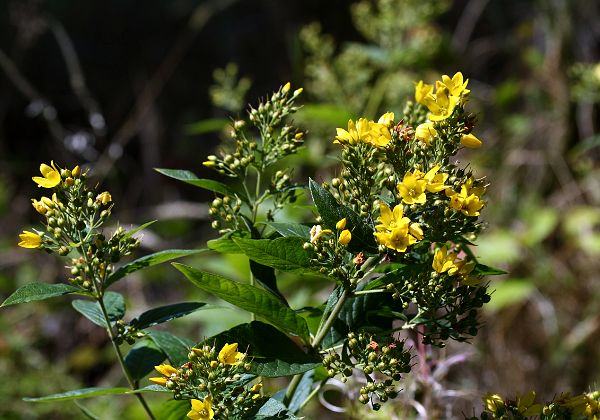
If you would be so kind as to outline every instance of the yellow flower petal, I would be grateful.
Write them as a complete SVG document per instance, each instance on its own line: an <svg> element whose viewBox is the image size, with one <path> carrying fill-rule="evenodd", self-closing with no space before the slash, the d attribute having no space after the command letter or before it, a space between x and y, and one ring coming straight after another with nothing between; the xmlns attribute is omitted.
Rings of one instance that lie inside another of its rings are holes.
<svg viewBox="0 0 600 420"><path fill-rule="evenodd" d="M60 172L52 160L51 166L44 164L40 164L40 171L43 177L32 177L32 180L37 183L39 187L46 188L52 188L56 186L60 183L61 179Z"/></svg>
<svg viewBox="0 0 600 420"><path fill-rule="evenodd" d="M464 147L471 148L479 148L482 144L481 140L480 140L472 134L471 133L462 136L460 142Z"/></svg>
<svg viewBox="0 0 600 420"><path fill-rule="evenodd" d="M21 240L17 245L24 248L32 249L39 248L42 243L42 237L36 233L28 231L23 231L19 236Z"/></svg>
<svg viewBox="0 0 600 420"><path fill-rule="evenodd" d="M346 229L341 232L338 240L340 244L345 246L346 245L351 241L352 236L350 231Z"/></svg>

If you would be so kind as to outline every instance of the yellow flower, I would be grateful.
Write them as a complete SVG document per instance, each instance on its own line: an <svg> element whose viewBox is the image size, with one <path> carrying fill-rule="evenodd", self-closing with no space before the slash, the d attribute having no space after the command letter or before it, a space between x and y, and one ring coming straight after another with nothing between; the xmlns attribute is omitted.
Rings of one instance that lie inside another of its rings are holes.
<svg viewBox="0 0 600 420"><path fill-rule="evenodd" d="M291 83L289 82L287 82L283 87L282 89L283 93L287 93L290 89L291 87Z"/></svg>
<svg viewBox="0 0 600 420"><path fill-rule="evenodd" d="M166 382L173 377L177 375L178 372L177 369L170 365L166 364L162 364L158 366L155 366L155 370L162 374L165 377L153 378L149 378L149 381L159 385L166 386Z"/></svg>
<svg viewBox="0 0 600 420"><path fill-rule="evenodd" d="M450 95L458 97L460 96L464 96L470 93L470 90L466 89L468 83L468 79L463 82L463 76L461 72L457 72L452 78L446 75L442 75L442 83L448 90Z"/></svg>
<svg viewBox="0 0 600 420"><path fill-rule="evenodd" d="M386 147L391 140L391 134L388 127L383 124L370 121L369 124L369 132L365 136L363 140L365 142L373 145L377 147Z"/></svg>
<svg viewBox="0 0 600 420"><path fill-rule="evenodd" d="M25 248L33 249L41 247L42 241L42 237L38 234L33 232L27 231L23 231L19 236L21 240L18 244L18 246Z"/></svg>
<svg viewBox="0 0 600 420"><path fill-rule="evenodd" d="M436 272L441 273L447 272L449 275L453 275L460 269L455 263L456 253L447 253L447 248L444 246L435 251L432 267Z"/></svg>
<svg viewBox="0 0 600 420"><path fill-rule="evenodd" d="M220 351L218 356L219 362L226 364L234 364L239 362L243 360L245 356L245 354L237 351L238 343L234 343L230 344L226 343Z"/></svg>
<svg viewBox="0 0 600 420"><path fill-rule="evenodd" d="M347 144L353 145L367 138L371 130L370 123L366 118L361 118L355 123L351 120L348 121L348 131L341 128L336 128L337 134L335 138L334 143Z"/></svg>
<svg viewBox="0 0 600 420"><path fill-rule="evenodd" d="M81 169L79 165L76 165L71 172L72 176L77 178L78 177L81 175Z"/></svg>
<svg viewBox="0 0 600 420"><path fill-rule="evenodd" d="M110 193L107 191L105 191L101 193L96 197L96 202L105 205L111 202L112 201L112 197Z"/></svg>
<svg viewBox="0 0 600 420"><path fill-rule="evenodd" d="M397 186L397 188L402 198L402 202L406 204L424 204L426 201L426 197L425 193L427 186L427 181L423 179L423 173L417 169L413 172L408 172L404 175L402 183Z"/></svg>
<svg viewBox="0 0 600 420"><path fill-rule="evenodd" d="M445 88L438 80L436 90L435 101L427 101L426 105L431 112L428 118L432 121L441 121L446 119L451 116L455 108L459 101L459 97L449 95L448 89Z"/></svg>
<svg viewBox="0 0 600 420"><path fill-rule="evenodd" d="M38 184L39 187L48 188L52 188L56 186L60 183L61 179L60 171L56 166L52 160L51 162L51 166L44 164L40 164L40 171L43 177L32 177L33 181Z"/></svg>
<svg viewBox="0 0 600 420"><path fill-rule="evenodd" d="M345 229L347 223L347 219L345 218L344 218L340 220L336 223L336 228L337 230L341 230Z"/></svg>
<svg viewBox="0 0 600 420"><path fill-rule="evenodd" d="M437 133L432 122L426 122L416 127L415 132L415 138L420 141L426 144L426 145L430 145L432 140L434 139Z"/></svg>
<svg viewBox="0 0 600 420"><path fill-rule="evenodd" d="M40 214L44 215L49 209L49 208L43 201L39 201L35 199L32 199L32 205L36 211Z"/></svg>
<svg viewBox="0 0 600 420"><path fill-rule="evenodd" d="M206 167L211 168L216 166L216 162L214 161L207 160L202 163L202 165Z"/></svg>
<svg viewBox="0 0 600 420"><path fill-rule="evenodd" d="M415 90L415 98L416 102L423 105L427 105L428 102L435 100L432 93L433 91L433 85L425 84L422 80L417 83Z"/></svg>
<svg viewBox="0 0 600 420"><path fill-rule="evenodd" d="M443 184L448 179L448 174L444 173L438 173L440 166L436 165L425 174L423 178L427 183L426 187L427 191L432 192L438 192L446 189L448 186Z"/></svg>
<svg viewBox="0 0 600 420"><path fill-rule="evenodd" d="M378 119L377 123L386 126L388 129L393 126L395 116L393 112L386 112Z"/></svg>
<svg viewBox="0 0 600 420"><path fill-rule="evenodd" d="M405 252L407 247L422 239L423 235L422 228L416 223L412 223L409 218L403 216L403 207L400 203L391 210L386 204L380 204L380 216L377 220L381 223L375 226L376 230L374 235L379 243L391 249L401 252Z"/></svg>
<svg viewBox="0 0 600 420"><path fill-rule="evenodd" d="M351 233L347 228L340 233L338 241L340 244L345 246L350 242L352 237Z"/></svg>
<svg viewBox="0 0 600 420"><path fill-rule="evenodd" d="M461 186L461 191L457 192L449 188L445 190L446 194L450 199L450 205L454 210L459 211L468 216L480 216L480 210L484 207L485 203L480 198L485 191L485 187L473 187L474 178L469 178L466 183Z"/></svg>
<svg viewBox="0 0 600 420"><path fill-rule="evenodd" d="M464 147L471 148L479 148L482 144L481 140L480 140L472 134L467 134L462 136L460 142Z"/></svg>
<svg viewBox="0 0 600 420"><path fill-rule="evenodd" d="M500 409L504 407L504 402L502 398L502 397L497 394L486 394L483 398L483 400L486 410L492 413L495 413Z"/></svg>
<svg viewBox="0 0 600 420"><path fill-rule="evenodd" d="M209 395L202 401L195 399L191 399L191 410L187 413L187 417L193 420L209 420L213 419L214 415L214 411L212 408L212 397Z"/></svg>

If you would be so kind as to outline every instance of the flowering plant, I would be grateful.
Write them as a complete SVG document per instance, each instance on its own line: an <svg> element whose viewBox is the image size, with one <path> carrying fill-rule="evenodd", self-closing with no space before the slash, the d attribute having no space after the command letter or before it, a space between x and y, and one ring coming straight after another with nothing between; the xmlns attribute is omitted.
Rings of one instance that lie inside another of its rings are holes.
<svg viewBox="0 0 600 420"><path fill-rule="evenodd" d="M102 226L110 216L113 201L109 192L97 194L86 186L86 174L78 167L68 171L54 164L41 166L42 177L33 178L40 187L52 190L52 196L33 201L34 208L47 219L45 230L23 232L19 246L42 249L69 257L70 284L35 284L24 286L7 299L2 306L76 293L91 300L75 300L72 307L106 330L130 387L126 388L88 388L32 400L49 401L82 398L102 394L133 393L151 418L155 416L142 396L144 392L168 392L183 404L189 418L294 418L330 378L363 377L358 401L376 410L401 392L402 379L413 369L413 357L405 339L411 335L425 345L444 346L448 340L465 341L478 334L477 312L490 298L484 276L502 273L478 262L471 247L481 227L479 216L485 205L486 182L452 159L463 148L478 148L482 143L473 133L476 117L465 109L469 98L468 81L458 72L452 77L444 76L434 85L416 83L415 102L409 101L401 116L388 111L376 121L364 118L348 122L347 128L339 128L333 141L342 150L340 174L329 182L308 181L308 185L294 183L292 170L280 162L303 146L304 132L290 120L302 91L286 84L256 108L250 108L247 120L233 121L230 141L218 155L209 155L204 165L231 179L232 183L197 178L192 172L178 169L158 169L159 173L215 192L209 212L220 238L209 241L203 250L167 250L138 259L115 270L113 266L137 247L136 232L117 228L108 240ZM246 284L186 264L172 264L198 288L251 313L251 321L206 339L184 339L150 327L200 309L205 303L185 302L152 309L127 322L123 296L106 289L133 271L190 254L210 251L243 255L249 259L251 277ZM331 283L331 293L322 305L294 310L277 283L282 271L308 278L320 277ZM317 218L309 223L295 223L281 217L282 211L295 202L303 190L309 191ZM264 394L263 379L271 377L290 377L290 383L274 397ZM140 389L140 381L149 374L153 364L162 376L149 379L152 384ZM124 358L120 345L137 342Z"/></svg>

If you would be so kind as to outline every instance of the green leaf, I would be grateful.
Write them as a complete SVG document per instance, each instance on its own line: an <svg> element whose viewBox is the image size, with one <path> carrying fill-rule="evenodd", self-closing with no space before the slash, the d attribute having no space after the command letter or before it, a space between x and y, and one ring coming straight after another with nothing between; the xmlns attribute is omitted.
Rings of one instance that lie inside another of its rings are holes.
<svg viewBox="0 0 600 420"><path fill-rule="evenodd" d="M299 418L289 412L286 406L281 402L273 398L270 398L265 402L257 412L257 413L250 417L248 419L257 420L294 420Z"/></svg>
<svg viewBox="0 0 600 420"><path fill-rule="evenodd" d="M202 179L197 177L193 172L186 170L155 168L156 171L164 175L187 183L210 191L225 195L237 196L244 201L248 203L248 199L246 195L232 188L227 185L217 181L209 179Z"/></svg>
<svg viewBox="0 0 600 420"><path fill-rule="evenodd" d="M206 119L193 123L185 125L185 133L189 135L195 135L216 132L222 131L231 121L227 119L223 118L213 118L209 119Z"/></svg>
<svg viewBox="0 0 600 420"><path fill-rule="evenodd" d="M300 237L309 240L310 236L310 231L311 227L302 224L292 223L266 222L265 224L275 229L278 233L285 237Z"/></svg>
<svg viewBox="0 0 600 420"><path fill-rule="evenodd" d="M108 287L127 275L134 272L147 267L152 266L175 259L209 251L206 249L186 250L174 249L157 252L137 259L119 268L119 269L109 276L106 282L106 287Z"/></svg>
<svg viewBox="0 0 600 420"><path fill-rule="evenodd" d="M194 342L188 339L181 337L162 331L146 331L151 340L165 353L172 364L178 366L184 363L188 360L187 356L190 348L194 346Z"/></svg>
<svg viewBox="0 0 600 420"><path fill-rule="evenodd" d="M117 394L123 394L128 393L131 389L120 387L121 388L101 387L91 387L89 388L84 388L46 396L45 397L29 398L23 398L24 401L31 402L49 402L73 400L87 398L104 395Z"/></svg>
<svg viewBox="0 0 600 420"><path fill-rule="evenodd" d="M166 357L165 353L151 340L146 340L140 341L133 346L125 358L125 364L129 372L134 380L137 381L143 378L154 370L154 366L159 365Z"/></svg>
<svg viewBox="0 0 600 420"><path fill-rule="evenodd" d="M247 352L252 359L252 367L250 372L258 376L270 377L289 376L305 372L321 365L321 360L318 356L306 354L302 349L287 336L271 325L257 321L239 325L206 340L202 344L215 345L218 350L227 343L238 342L238 351Z"/></svg>
<svg viewBox="0 0 600 420"><path fill-rule="evenodd" d="M297 413L300 409L312 390L314 382L314 370L312 370L304 373L288 405L289 411L293 413Z"/></svg>
<svg viewBox="0 0 600 420"><path fill-rule="evenodd" d="M250 269L257 282L264 288L275 295L277 297L287 306L289 306L288 302L284 296L279 290L277 284L277 279L273 268L260 264L250 259Z"/></svg>
<svg viewBox="0 0 600 420"><path fill-rule="evenodd" d="M191 405L189 400L168 400L162 404L156 412L156 418L162 420L181 420L186 418L186 414L190 411Z"/></svg>
<svg viewBox="0 0 600 420"><path fill-rule="evenodd" d="M472 273L475 275L488 276L499 275L508 274L505 271L491 267L481 264L477 264L474 268Z"/></svg>
<svg viewBox="0 0 600 420"><path fill-rule="evenodd" d="M104 328L108 328L101 308L98 302L87 300L74 300L72 303L73 308L97 325ZM105 293L103 300L109 319L112 323L122 319L125 313L125 302L123 296L118 293L109 291Z"/></svg>
<svg viewBox="0 0 600 420"><path fill-rule="evenodd" d="M258 263L284 271L301 272L305 272L310 271L311 261L309 253L303 249L303 245L307 240L297 237L282 237L271 240L267 239L247 239L239 238L234 240L243 252L251 259Z"/></svg>
<svg viewBox="0 0 600 420"><path fill-rule="evenodd" d="M224 300L261 317L283 330L298 335L308 343L309 335L306 321L269 292L247 284L239 283L218 275L201 271L185 265L174 263L174 267L180 271L196 286Z"/></svg>
<svg viewBox="0 0 600 420"><path fill-rule="evenodd" d="M147 222L139 226L138 227L128 231L126 233L123 237L124 239L128 238L132 236L138 232L148 227L156 222L158 220L154 220Z"/></svg>
<svg viewBox="0 0 600 420"><path fill-rule="evenodd" d="M83 289L67 284L51 284L36 282L30 283L23 286L18 289L5 300L0 307L10 306L11 305L43 300L50 298L81 291Z"/></svg>
<svg viewBox="0 0 600 420"><path fill-rule="evenodd" d="M183 302L181 303L172 304L151 309L141 314L138 318L134 319L129 324L139 330L148 328L192 313L206 306L208 304L201 302Z"/></svg>
<svg viewBox="0 0 600 420"><path fill-rule="evenodd" d="M248 236L241 236L236 232L235 234L229 233L224 235L218 239L210 240L207 243L208 248L217 252L227 254L244 254L239 247L234 241L233 238L245 237L249 237L249 235L249 233L244 233L248 235Z"/></svg>
<svg viewBox="0 0 600 420"><path fill-rule="evenodd" d="M348 246L349 251L376 251L377 246L373 234L373 228L364 221L359 215L349 208L339 204L332 194L323 188L314 180L310 179L309 186L315 206L316 206L323 221L323 226L335 232L335 226L338 221L344 218L347 218L347 229L351 230L352 234L352 239Z"/></svg>

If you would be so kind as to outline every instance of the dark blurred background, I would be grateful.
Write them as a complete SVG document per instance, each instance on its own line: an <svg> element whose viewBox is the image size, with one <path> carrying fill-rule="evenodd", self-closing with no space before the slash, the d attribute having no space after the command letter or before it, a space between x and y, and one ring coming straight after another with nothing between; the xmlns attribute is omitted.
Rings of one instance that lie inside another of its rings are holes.
<svg viewBox="0 0 600 420"><path fill-rule="evenodd" d="M223 138L223 119L242 114L244 109L286 82L305 87L304 108L297 121L309 129L306 152L295 162L299 179L334 172L334 159L323 161L337 126L343 126L348 117L374 117L388 109L400 113L405 99L411 99L414 79L432 82L441 75L460 71L469 78L472 97L470 109L478 114L477 136L483 140L483 148L458 156L491 181L484 218L488 226L475 251L483 263L498 266L510 273L491 283L496 292L483 316L484 327L472 346L461 344L431 354L450 370L436 377L446 394L430 383L426 389L441 417L457 415L455 407L473 407L485 391L513 394L534 389L546 399L565 391L582 392L598 386L600 322L600 145L598 105L600 98L600 2L578 0L480 0L278 1L274 0L172 1L112 1L4 0L0 3L0 296L5 297L21 285L34 280L53 282L65 279L62 266L55 259L15 247L19 231L38 222L29 200L41 193L31 180L41 162L90 168L93 180L113 194L116 218L125 226L160 219L145 235L142 253L169 247L198 248L215 235L209 228L206 203L213 195L159 175L152 168L190 169L201 177L216 177L200 165ZM99 329L78 318L64 299L1 310L0 322L0 375L9 379L0 384L0 418L78 418L75 405L26 405L19 398L78 387L113 384L120 378ZM206 299L166 267L149 271L122 286L134 314L149 306L184 299ZM232 312L218 320L200 316L172 324L194 338L206 336L245 320L245 315ZM138 415L125 398L101 399L89 404L106 418ZM322 285L307 286L289 281L298 305L315 300ZM245 262L213 259L213 268L243 278ZM391 418L397 407L390 403L380 418ZM350 414L325 413L332 418L349 418Z"/></svg>

